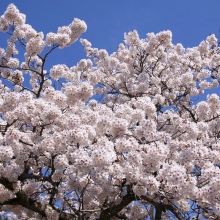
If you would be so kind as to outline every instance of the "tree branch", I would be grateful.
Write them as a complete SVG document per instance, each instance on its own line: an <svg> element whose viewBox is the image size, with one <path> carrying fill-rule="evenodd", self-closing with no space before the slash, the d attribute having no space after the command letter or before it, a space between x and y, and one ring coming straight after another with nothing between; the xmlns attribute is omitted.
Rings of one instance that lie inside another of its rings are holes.
<svg viewBox="0 0 220 220"><path fill-rule="evenodd" d="M124 208L133 201L135 200L135 195L132 193L128 193L128 194L124 196L120 204L115 205L106 209L105 209L101 212L99 220L109 220L116 215Z"/></svg>
<svg viewBox="0 0 220 220"><path fill-rule="evenodd" d="M19 205L25 208L33 211L39 214L44 218L46 217L46 209L52 206L45 204L44 205L39 202L37 202L34 200L30 198L21 190L15 194L16 196L16 198L11 199L3 203L2 205ZM0 183L6 187L8 189L12 191L14 190L13 185L14 184L10 182L6 179L1 177L0 182ZM61 213L59 217L59 220L65 220L72 219L74 215L66 213ZM57 210L53 207L51 208L55 209L56 211L60 211L58 210Z"/></svg>

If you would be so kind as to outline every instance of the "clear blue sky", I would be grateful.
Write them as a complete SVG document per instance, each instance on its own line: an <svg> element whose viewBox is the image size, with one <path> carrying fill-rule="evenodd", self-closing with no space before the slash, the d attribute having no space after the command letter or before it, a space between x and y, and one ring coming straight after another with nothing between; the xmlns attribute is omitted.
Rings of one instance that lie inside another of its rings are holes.
<svg viewBox="0 0 220 220"><path fill-rule="evenodd" d="M220 29L220 0L127 0L38 0L14 0L13 2L6 0L0 0L0 14L3 14L9 3L14 3L22 13L26 14L27 18L27 23L32 25L38 31L43 31L45 35L49 32L56 32L58 27L70 24L75 17L82 19L87 23L88 31L81 36L87 39L96 47L106 49L111 53L117 49L118 44L122 42L124 33L136 29L141 37L144 38L148 32L157 32L168 29L172 31L174 44L181 43L186 47L191 47L196 46L210 34L214 33L220 37L219 29ZM80 59L85 58L85 53L81 44L78 42L71 46L71 47L56 51L52 54L46 67L49 71L52 65L62 63L71 66L75 65ZM4 47L8 36L5 34L0 34L0 47Z"/></svg>

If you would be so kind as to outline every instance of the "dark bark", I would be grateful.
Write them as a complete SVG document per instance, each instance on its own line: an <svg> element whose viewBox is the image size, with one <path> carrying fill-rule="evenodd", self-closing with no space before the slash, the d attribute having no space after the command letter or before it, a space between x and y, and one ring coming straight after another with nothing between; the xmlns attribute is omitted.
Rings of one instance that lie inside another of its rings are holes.
<svg viewBox="0 0 220 220"><path fill-rule="evenodd" d="M45 212L47 208L47 205L43 205L40 203L30 198L22 191L18 191L16 194L16 198L11 199L3 203L2 205L19 205L25 208L33 211L41 215L42 216L42 220L46 218L46 214ZM13 183L10 182L6 179L1 177L0 182L2 184L8 189L12 191L14 190L13 187ZM61 213L59 217L59 220L63 220L74 219L72 215L65 213Z"/></svg>
<svg viewBox="0 0 220 220"><path fill-rule="evenodd" d="M20 205L25 208L29 210L31 210L41 215L42 217L42 219L46 219L46 210L48 205L42 205L41 203L37 202L32 199L27 197L27 196L24 192L20 191L17 193L16 194L16 198L10 200L5 202L3 205ZM63 220L74 219L73 215L72 215L65 213L61 213L59 217L59 220Z"/></svg>
<svg viewBox="0 0 220 220"><path fill-rule="evenodd" d="M113 217L117 215L119 212L133 201L135 200L135 195L132 193L128 193L130 194L125 195L122 200L121 203L118 204L103 210L100 215L100 216L99 220L109 220Z"/></svg>
<svg viewBox="0 0 220 220"><path fill-rule="evenodd" d="M161 214L163 210L164 212L169 210L169 211L173 213L178 220L184 220L184 219L180 212L171 204L165 204L156 202L151 199L150 199L146 196L141 196L141 200L143 200L148 202L156 208L156 212L157 212L157 208L161 210ZM155 215L155 220L156 220L156 216ZM159 214L158 215L159 217Z"/></svg>
<svg viewBox="0 0 220 220"><path fill-rule="evenodd" d="M162 213L162 209L161 209L160 205L156 205L155 210L156 208L155 219L156 220L161 220Z"/></svg>
<svg viewBox="0 0 220 220"><path fill-rule="evenodd" d="M19 205L23 206L23 207L38 213L43 217L46 217L45 210L46 210L46 206L36 202L32 199L28 198L24 192L20 191L16 193L16 198L7 201L2 205Z"/></svg>

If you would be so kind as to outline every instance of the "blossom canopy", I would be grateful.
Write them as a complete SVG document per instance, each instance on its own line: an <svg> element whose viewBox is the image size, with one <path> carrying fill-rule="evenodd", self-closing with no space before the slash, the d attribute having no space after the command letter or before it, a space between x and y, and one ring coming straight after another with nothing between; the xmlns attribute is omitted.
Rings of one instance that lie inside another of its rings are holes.
<svg viewBox="0 0 220 220"><path fill-rule="evenodd" d="M88 58L80 60L76 65L71 67L64 64L56 64L47 71L45 65L50 54L58 48L62 49L72 45L87 29L86 23L76 17L69 26L59 27L57 33L48 32L44 37L43 32L38 32L30 25L26 23L26 16L19 11L14 4L10 4L0 19L0 31L10 33L6 48L0 48L0 126L0 195L1 215L13 219L97 219L102 220L121 219L220 219L220 100L217 94L209 94L206 100L198 101L204 91L219 87L220 69L220 49L215 35L210 35L196 47L186 49L180 44L173 45L171 31L163 31L156 34L150 33L142 40L135 30L124 34L124 42L119 45L117 51L111 54L103 49L93 48L91 43L85 39L80 39ZM24 60L20 56L20 48L24 49Z"/></svg>

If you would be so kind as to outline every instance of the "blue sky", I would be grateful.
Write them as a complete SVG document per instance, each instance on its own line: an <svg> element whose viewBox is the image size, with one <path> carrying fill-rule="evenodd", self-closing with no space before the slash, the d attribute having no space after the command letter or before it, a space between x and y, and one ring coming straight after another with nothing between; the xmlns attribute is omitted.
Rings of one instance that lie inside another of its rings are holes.
<svg viewBox="0 0 220 220"><path fill-rule="evenodd" d="M214 0L177 0L110 0L49 0L39 0L35 1L25 0L14 0L13 2L6 0L0 0L0 14L2 15L9 3L14 3L22 13L27 14L27 23L31 24L37 31L43 31L45 35L49 31L56 32L58 27L70 24L75 17L82 19L88 24L88 31L81 36L87 39L96 47L106 49L111 53L117 49L118 44L122 42L124 33L136 29L141 37L144 38L148 32L157 32L168 29L172 31L174 44L181 43L186 47L196 46L212 32L220 36L219 30L220 28L220 1ZM71 46L71 47L56 51L50 58L50 64L63 63L72 66L76 64L80 59L86 57L82 45L78 42ZM6 42L6 35L0 34L0 47L4 47Z"/></svg>

